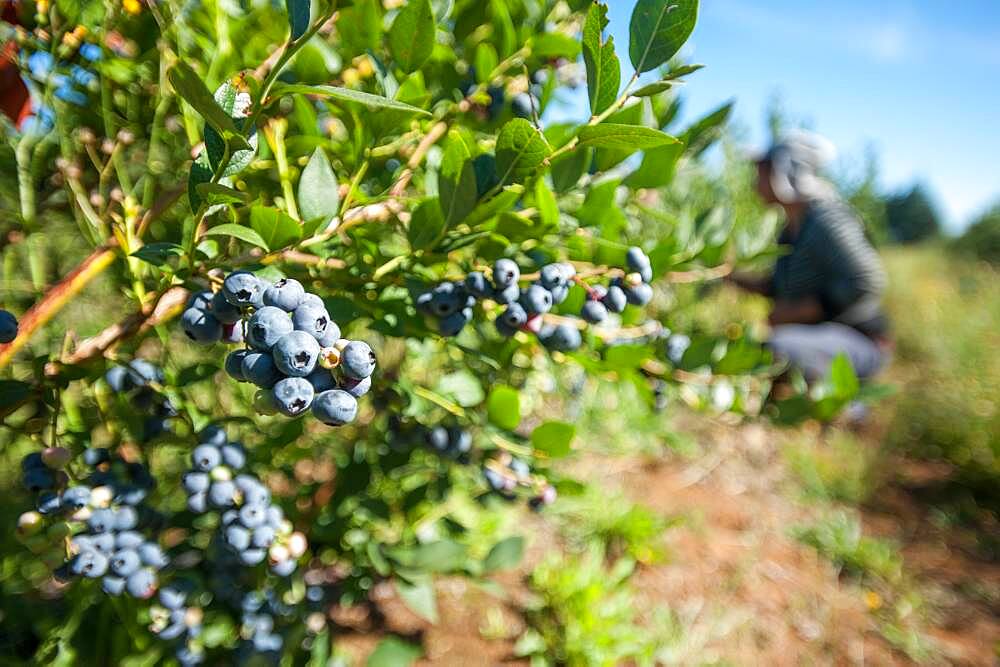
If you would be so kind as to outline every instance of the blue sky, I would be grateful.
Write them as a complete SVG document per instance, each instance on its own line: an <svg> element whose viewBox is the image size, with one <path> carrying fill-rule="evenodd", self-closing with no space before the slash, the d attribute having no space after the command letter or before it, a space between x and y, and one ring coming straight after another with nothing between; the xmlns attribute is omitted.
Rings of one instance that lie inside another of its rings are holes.
<svg viewBox="0 0 1000 667"><path fill-rule="evenodd" d="M1000 196L1000 0L841 0L837 2L804 2L800 0L703 0L697 28L682 54L690 61L705 64L707 68L691 76L685 90L685 118L694 118L732 97L736 100L735 120L747 130L748 149L761 148L766 136L764 116L768 101L777 93L790 116L835 141L842 155L860 162L867 146L874 146L881 160L884 187L897 188L919 179L930 187L951 230L958 230ZM626 50L633 0L609 0L609 28L623 63L623 81L632 74Z"/></svg>

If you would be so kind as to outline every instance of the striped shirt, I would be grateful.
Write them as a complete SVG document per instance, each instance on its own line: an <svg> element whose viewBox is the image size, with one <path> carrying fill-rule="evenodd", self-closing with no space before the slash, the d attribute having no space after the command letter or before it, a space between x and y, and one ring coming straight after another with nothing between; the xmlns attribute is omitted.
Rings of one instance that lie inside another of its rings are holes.
<svg viewBox="0 0 1000 667"><path fill-rule="evenodd" d="M810 201L797 234L793 235L786 228L778 243L790 245L790 252L778 259L772 279L771 294L775 299L794 300L811 297L818 299L824 310L826 320L848 325L869 336L878 336L887 333L888 324L881 306L881 296L886 284L886 276L879 256L866 237L860 221L846 203L837 198Z"/></svg>

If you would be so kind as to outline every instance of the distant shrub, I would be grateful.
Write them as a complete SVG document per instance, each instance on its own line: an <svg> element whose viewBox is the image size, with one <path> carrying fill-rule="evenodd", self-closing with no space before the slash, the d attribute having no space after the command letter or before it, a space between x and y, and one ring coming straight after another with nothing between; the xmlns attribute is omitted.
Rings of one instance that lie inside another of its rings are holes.
<svg viewBox="0 0 1000 667"><path fill-rule="evenodd" d="M966 230L964 234L953 242L952 247L957 252L995 264L1000 264L1000 202L991 209L982 215Z"/></svg>

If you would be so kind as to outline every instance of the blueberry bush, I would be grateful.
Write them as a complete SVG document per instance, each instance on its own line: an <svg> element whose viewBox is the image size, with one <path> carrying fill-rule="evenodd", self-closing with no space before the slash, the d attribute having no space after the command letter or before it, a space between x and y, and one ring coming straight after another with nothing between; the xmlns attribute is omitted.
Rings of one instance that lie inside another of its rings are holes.
<svg viewBox="0 0 1000 667"><path fill-rule="evenodd" d="M578 450L575 425L557 412L593 378L631 388L652 413L675 400L716 413L760 416L776 367L744 327L691 331L673 314L710 281L771 252L768 239L735 219L742 203L700 163L727 121L730 104L682 126L678 88L700 68L676 58L697 22L698 0L637 0L626 46L605 37L607 6L587 0L352 0L91 2L38 0L5 12L0 33L31 96L21 114L3 118L0 223L4 291L0 297L0 409L6 502L0 642L8 655L45 664L245 663L324 664L335 634L325 612L333 605L366 604L375 585L389 581L417 615L436 618L433 576L444 573L480 578L518 563L525 540L518 534L493 534L469 512L478 507L539 510L583 488L558 465ZM548 122L548 109L571 104L574 89L585 90L590 117L582 122ZM821 400L826 414L850 397L854 381L848 367Z"/></svg>

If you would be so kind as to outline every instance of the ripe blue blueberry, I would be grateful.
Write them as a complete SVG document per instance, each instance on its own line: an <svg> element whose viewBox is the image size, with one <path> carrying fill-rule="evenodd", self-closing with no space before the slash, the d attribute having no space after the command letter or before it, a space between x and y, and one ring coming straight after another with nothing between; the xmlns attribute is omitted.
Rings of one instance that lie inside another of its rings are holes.
<svg viewBox="0 0 1000 667"><path fill-rule="evenodd" d="M256 548L267 548L273 543L276 534L275 529L271 526L266 524L256 527L253 531L251 541L252 546Z"/></svg>
<svg viewBox="0 0 1000 667"><path fill-rule="evenodd" d="M248 548L251 542L251 532L245 527L238 525L230 525L225 530L225 540L228 545L237 551L242 551Z"/></svg>
<svg viewBox="0 0 1000 667"><path fill-rule="evenodd" d="M448 449L449 441L449 437L447 429L442 426L436 426L428 431L426 437L428 444L434 449L440 453L444 453Z"/></svg>
<svg viewBox="0 0 1000 667"><path fill-rule="evenodd" d="M203 472L209 472L221 463L221 453L218 447L208 444L203 444L196 446L192 453L192 463L195 470Z"/></svg>
<svg viewBox="0 0 1000 667"><path fill-rule="evenodd" d="M563 323L550 328L544 328L538 335L539 339L546 348L550 350L568 352L579 348L582 343L582 337L580 331L574 326Z"/></svg>
<svg viewBox="0 0 1000 667"><path fill-rule="evenodd" d="M151 567L157 570L164 568L168 564L168 560L159 545L147 541L140 545L137 549L141 562L145 566Z"/></svg>
<svg viewBox="0 0 1000 667"><path fill-rule="evenodd" d="M651 263L648 257L640 248L633 246L628 249L626 253L626 264L631 272L638 272L642 278L643 281L649 283L652 279L652 268Z"/></svg>
<svg viewBox="0 0 1000 667"><path fill-rule="evenodd" d="M325 336L331 319L325 308L321 309L309 304L301 305L292 312L292 320L295 330L303 331L318 339Z"/></svg>
<svg viewBox="0 0 1000 667"><path fill-rule="evenodd" d="M275 363L279 371L289 376L296 377L304 377L312 373L316 366L320 350L319 344L314 336L304 331L293 331L281 337L274 345L272 352Z"/></svg>
<svg viewBox="0 0 1000 667"><path fill-rule="evenodd" d="M255 307L261 307L264 288L264 283L251 273L246 271L235 271L225 278L221 291L229 303L240 308Z"/></svg>
<svg viewBox="0 0 1000 667"><path fill-rule="evenodd" d="M244 358L248 352L246 349L240 349L229 353L226 357L224 364L225 372L232 378L240 382L245 382L247 381L243 372L242 366Z"/></svg>
<svg viewBox="0 0 1000 667"><path fill-rule="evenodd" d="M276 366L272 355L268 352L250 352L243 357L242 370L245 378L256 386L267 389L271 389L282 376Z"/></svg>
<svg viewBox="0 0 1000 667"><path fill-rule="evenodd" d="M283 414L290 417L298 416L308 409L313 402L314 392L312 386L305 378L297 377L289 377L276 382L272 391L279 411Z"/></svg>
<svg viewBox="0 0 1000 667"><path fill-rule="evenodd" d="M211 481L207 472L193 471L188 471L182 478L182 485L185 491L190 494L206 492L210 485Z"/></svg>
<svg viewBox="0 0 1000 667"><path fill-rule="evenodd" d="M242 314L240 308L230 303L222 291L212 294L210 311L222 324L233 324L241 320Z"/></svg>
<svg viewBox="0 0 1000 667"><path fill-rule="evenodd" d="M93 532L98 533L108 532L114 528L114 514L110 509L104 508L98 508L93 511L87 522L89 527Z"/></svg>
<svg viewBox="0 0 1000 667"><path fill-rule="evenodd" d="M362 397L370 391L372 384L372 379L370 376L360 380L352 378L344 378L340 384L340 388L349 393L356 398Z"/></svg>
<svg viewBox="0 0 1000 667"><path fill-rule="evenodd" d="M267 552L265 549L245 549L239 553L239 560L245 565L250 566L259 564L266 558Z"/></svg>
<svg viewBox="0 0 1000 667"><path fill-rule="evenodd" d="M228 442L220 448L222 463L228 467L235 470L242 468L246 462L246 452L244 447L239 442Z"/></svg>
<svg viewBox="0 0 1000 667"><path fill-rule="evenodd" d="M270 350L281 337L293 331L293 324L287 313L279 308L271 306L264 306L255 312L248 322L247 339L251 346L258 350Z"/></svg>
<svg viewBox="0 0 1000 667"><path fill-rule="evenodd" d="M595 300L587 300L583 305L581 309L581 317L587 322L595 324L604 321L608 315L608 311L605 305L599 301Z"/></svg>
<svg viewBox="0 0 1000 667"><path fill-rule="evenodd" d="M515 330L519 329L524 326L528 319L528 315L524 307L518 303L511 303L498 318L507 328Z"/></svg>
<svg viewBox="0 0 1000 667"><path fill-rule="evenodd" d="M341 330L338 324L331 319L328 323L326 328L322 335L315 337L321 348L332 347L341 337Z"/></svg>
<svg viewBox="0 0 1000 667"><path fill-rule="evenodd" d="M229 507L233 505L235 501L236 488L232 481L226 480L220 480L212 483L207 494L209 503L216 507Z"/></svg>
<svg viewBox="0 0 1000 667"><path fill-rule="evenodd" d="M190 511L197 514L204 513L208 507L208 503L207 492L197 492L199 493L194 493L187 498L187 506Z"/></svg>
<svg viewBox="0 0 1000 667"><path fill-rule="evenodd" d="M53 472L46 468L31 468L25 472L22 479L25 488L34 493L44 490L55 488L55 477Z"/></svg>
<svg viewBox="0 0 1000 667"><path fill-rule="evenodd" d="M300 301L299 307L306 306L322 310L326 310L326 305L320 297L314 293L306 292L303 296Z"/></svg>
<svg viewBox="0 0 1000 667"><path fill-rule="evenodd" d="M239 511L239 519L241 524L247 528L252 529L256 528L265 524L266 520L266 507L259 504L245 504Z"/></svg>
<svg viewBox="0 0 1000 667"><path fill-rule="evenodd" d="M267 306L272 306L280 308L288 312L294 311L300 304L305 293L303 286L299 281L289 278L284 278L279 280L264 291L263 298L263 303Z"/></svg>
<svg viewBox="0 0 1000 667"><path fill-rule="evenodd" d="M139 569L141 565L141 559L136 551L128 549L117 551L110 560L110 567L113 573L120 577L127 577Z"/></svg>
<svg viewBox="0 0 1000 667"><path fill-rule="evenodd" d="M18 329L18 322L15 316L7 310L0 309L0 343L6 344L14 340L17 335Z"/></svg>
<svg viewBox="0 0 1000 667"><path fill-rule="evenodd" d="M652 287L646 283L641 283L634 286L627 286L623 289L629 304L639 306L644 306L652 299L653 293Z"/></svg>
<svg viewBox="0 0 1000 667"><path fill-rule="evenodd" d="M86 486L75 486L68 489L63 493L62 500L62 504L69 509L79 509L89 504L91 492L90 488Z"/></svg>
<svg viewBox="0 0 1000 667"><path fill-rule="evenodd" d="M447 337L457 336L472 318L473 313L471 308L467 308L460 311L452 313L442 318L438 322L438 328L441 335Z"/></svg>
<svg viewBox="0 0 1000 667"><path fill-rule="evenodd" d="M317 394L327 390L335 388L337 383L331 371L325 368L317 367L312 373L305 377L313 387L315 393Z"/></svg>
<svg viewBox="0 0 1000 667"><path fill-rule="evenodd" d="M155 575L151 570L143 568L138 570L130 575L126 580L126 590L132 596L141 599L147 599L155 593L157 581Z"/></svg>
<svg viewBox="0 0 1000 667"><path fill-rule="evenodd" d="M291 575L296 570L296 563L295 559L290 558L271 565L271 570L276 576L286 577Z"/></svg>
<svg viewBox="0 0 1000 667"><path fill-rule="evenodd" d="M40 514L45 515L53 514L61 509L61 500L57 493L50 491L46 491L41 494L38 499L36 505L37 510Z"/></svg>
<svg viewBox="0 0 1000 667"><path fill-rule="evenodd" d="M168 609L173 610L182 608L187 598L187 591L183 586L176 584L171 584L160 589L158 599L161 605Z"/></svg>
<svg viewBox="0 0 1000 667"><path fill-rule="evenodd" d="M94 546L103 552L110 552L114 550L129 549L137 549L145 540L141 533L133 530L120 531L112 536L110 534L104 534L114 538L108 544L102 545L99 540L94 539ZM100 536L94 536L95 538Z"/></svg>
<svg viewBox="0 0 1000 667"><path fill-rule="evenodd" d="M468 295L462 283L446 282L438 285L431 292L432 297L429 304L430 314L443 319L465 307Z"/></svg>
<svg viewBox="0 0 1000 667"><path fill-rule="evenodd" d="M544 288L551 290L557 287L566 286L568 279L566 275L564 264L553 263L543 266L540 272L540 277L539 281Z"/></svg>
<svg viewBox="0 0 1000 667"><path fill-rule="evenodd" d="M102 582L102 590L107 594L113 596L119 596L124 591L126 582L124 578L108 575L103 577Z"/></svg>
<svg viewBox="0 0 1000 667"><path fill-rule="evenodd" d="M213 305L214 295L211 290L202 290L204 291L192 292L186 304L186 308L195 308L206 311L211 310Z"/></svg>
<svg viewBox="0 0 1000 667"><path fill-rule="evenodd" d="M522 295L520 301L525 310L530 314L540 314L547 313L551 308L553 304L552 294L540 284L532 284Z"/></svg>
<svg viewBox="0 0 1000 667"><path fill-rule="evenodd" d="M521 291L517 284L515 283L503 288L498 288L495 292L493 297L496 302L502 305L505 305L517 302L521 295Z"/></svg>
<svg viewBox="0 0 1000 667"><path fill-rule="evenodd" d="M568 296L570 289L569 283L556 287L551 290L553 304L560 304L564 302Z"/></svg>
<svg viewBox="0 0 1000 667"><path fill-rule="evenodd" d="M359 380L371 376L376 366L376 356L368 344L362 341L352 341L342 350L341 363L341 368L346 376Z"/></svg>
<svg viewBox="0 0 1000 667"><path fill-rule="evenodd" d="M493 290L491 286L483 273L478 271L468 273L465 280L465 287L468 293L478 298L486 298L492 296Z"/></svg>
<svg viewBox="0 0 1000 667"><path fill-rule="evenodd" d="M220 447L228 442L227 434L224 428L218 424L209 424L198 433L198 442L202 444L208 444Z"/></svg>
<svg viewBox="0 0 1000 667"><path fill-rule="evenodd" d="M107 571L109 562L107 557L95 550L84 550L75 556L70 564L70 569L74 574L90 578L98 578L104 575Z"/></svg>
<svg viewBox="0 0 1000 667"><path fill-rule="evenodd" d="M620 286L616 285L612 285L608 287L606 295L603 297L602 302L610 312L617 313L623 312L628 302L627 296Z"/></svg>
<svg viewBox="0 0 1000 667"><path fill-rule="evenodd" d="M104 378L111 389L116 392L121 392L125 391L128 383L127 370L122 366L114 366L107 371Z"/></svg>
<svg viewBox="0 0 1000 667"><path fill-rule="evenodd" d="M128 506L124 506L113 511L114 521L114 529L120 531L130 530L136 527L138 520L138 515L135 509Z"/></svg>
<svg viewBox="0 0 1000 667"><path fill-rule="evenodd" d="M471 449L472 445L472 435L467 431L458 427L452 427L448 429L448 448L450 453L454 456L468 453Z"/></svg>
<svg viewBox="0 0 1000 667"><path fill-rule="evenodd" d="M517 264L513 260L505 258L500 258L494 263L492 276L494 283L498 289L502 289L517 283L520 276L520 270Z"/></svg>
<svg viewBox="0 0 1000 667"><path fill-rule="evenodd" d="M325 424L337 426L351 422L356 418L358 406L355 397L343 390L334 389L319 394L313 402L313 413L315 417Z"/></svg>

